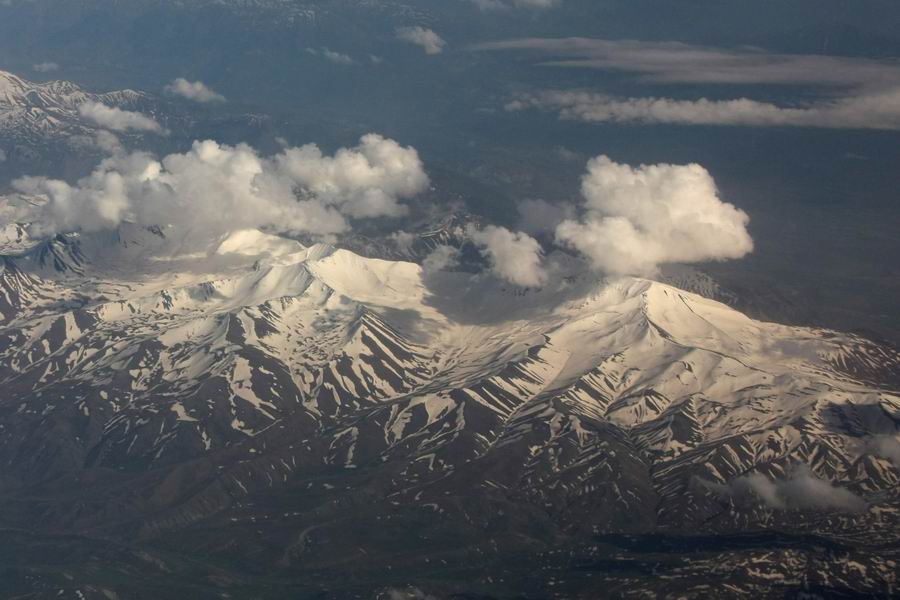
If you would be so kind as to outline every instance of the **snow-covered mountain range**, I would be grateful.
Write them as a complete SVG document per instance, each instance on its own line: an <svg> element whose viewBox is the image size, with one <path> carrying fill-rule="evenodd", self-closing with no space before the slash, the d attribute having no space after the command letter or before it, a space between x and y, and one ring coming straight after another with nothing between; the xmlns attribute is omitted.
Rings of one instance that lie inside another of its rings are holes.
<svg viewBox="0 0 900 600"><path fill-rule="evenodd" d="M11 144L27 144L62 136L83 135L95 132L99 127L79 113L79 107L90 101L125 109L133 109L148 101L146 95L132 90L125 90L99 94L89 93L68 81L52 81L40 84L31 82L5 71L0 71L0 135Z"/></svg>
<svg viewBox="0 0 900 600"><path fill-rule="evenodd" d="M2 230L0 291L0 444L3 527L104 538L135 536L169 550L187 548L220 559L246 552L264 571L322 569L355 553L349 529L390 522L440 546L413 544L403 551L430 560L475 560L466 539L480 539L478 553L496 551L519 535L539 555L542 544L587 543L596 536L653 533L729 535L765 529L894 548L894 554L839 555L803 572L816 585L843 583L877 591L893 584L900 517L900 466L895 455L900 414L900 354L855 335L754 321L725 305L665 284L637 278L602 279L575 271L540 290L522 290L480 274L425 271L418 263L367 258L322 243L310 246L254 230L234 232L201 249L168 238L166 229L123 226L116 231L32 240L24 223ZM744 576L733 585L748 593L800 576L783 556L734 559ZM592 589L584 576L558 589L563 598ZM598 546L587 544L577 555L584 561ZM372 539L373 546L389 553L390 541ZM489 543L482 534L503 523Z"/></svg>

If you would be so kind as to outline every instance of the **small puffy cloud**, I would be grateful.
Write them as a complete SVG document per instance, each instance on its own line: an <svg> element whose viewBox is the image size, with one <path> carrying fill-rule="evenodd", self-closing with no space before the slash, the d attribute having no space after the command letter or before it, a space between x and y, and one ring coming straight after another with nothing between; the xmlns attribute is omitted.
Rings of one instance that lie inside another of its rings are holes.
<svg viewBox="0 0 900 600"><path fill-rule="evenodd" d="M724 100L678 100L669 98L647 97L619 99L600 94L580 91L552 91L525 96L506 105L507 110L512 111L533 108L558 111L561 118L590 122L730 126L841 128L900 130L900 88L819 101L805 106L784 106L743 98Z"/></svg>
<svg viewBox="0 0 900 600"><path fill-rule="evenodd" d="M482 10L506 10L514 8L521 9L545 9L558 6L562 0L471 0Z"/></svg>
<svg viewBox="0 0 900 600"><path fill-rule="evenodd" d="M457 248L446 245L438 245L432 251L423 261L422 266L423 270L427 273L431 273L456 267L459 263L460 252Z"/></svg>
<svg viewBox="0 0 900 600"><path fill-rule="evenodd" d="M229 146L210 141L195 142L190 151L158 159L144 152L118 153L104 160L90 175L71 185L63 181L37 177L20 178L13 183L20 192L44 195L48 199L33 220L32 230L36 236L71 231L97 231L115 228L124 222L164 227L201 244L238 229L263 228L280 232L301 232L326 237L348 230L350 219L397 215L405 212L398 202L427 188L428 180L416 151L374 134L363 137L357 147L340 149L334 156L326 156L314 145L286 149L272 157L262 157L248 145Z"/></svg>
<svg viewBox="0 0 900 600"><path fill-rule="evenodd" d="M110 107L98 102L85 102L79 106L79 114L85 118L104 128L116 131L126 131L130 130L151 132L162 134L167 133L157 121L138 112L128 111L114 107Z"/></svg>
<svg viewBox="0 0 900 600"><path fill-rule="evenodd" d="M574 208L570 205L553 204L541 199L529 199L518 203L517 208L519 215L518 227L527 233L534 234L550 232L554 231L558 224L565 220L576 217Z"/></svg>
<svg viewBox="0 0 900 600"><path fill-rule="evenodd" d="M725 484L716 484L704 481L703 485L724 496L728 496L740 501L744 501L757 499L773 509L781 510L792 509L829 509L847 512L860 512L866 510L867 504L863 499L848 490L835 486L831 482L817 478L808 467L797 467L784 479L771 479L760 473L753 473L733 479Z"/></svg>
<svg viewBox="0 0 900 600"><path fill-rule="evenodd" d="M401 230L399 230L391 234L388 238L392 241L399 251L405 254L409 254L413 250L413 245L417 238L417 236L411 233Z"/></svg>
<svg viewBox="0 0 900 600"><path fill-rule="evenodd" d="M396 34L397 39L422 47L427 54L434 55L441 53L447 44L445 40L432 30L419 26L398 28Z"/></svg>
<svg viewBox="0 0 900 600"><path fill-rule="evenodd" d="M527 287L539 287L547 281L547 274L542 264L543 251L538 241L523 232L513 232L505 228L491 225L480 230L469 229L469 238L489 261L492 273L498 277L518 286Z"/></svg>
<svg viewBox="0 0 900 600"><path fill-rule="evenodd" d="M868 448L869 452L878 456L889 459L896 465L900 466L900 442L895 435L884 434L875 436L871 439Z"/></svg>
<svg viewBox="0 0 900 600"><path fill-rule="evenodd" d="M356 61L349 55L331 50L324 47L320 49L310 48L306 48L306 52L311 55L321 57L335 64L348 65L356 64Z"/></svg>
<svg viewBox="0 0 900 600"><path fill-rule="evenodd" d="M356 61L348 55L340 52L333 51L327 48L322 48L322 55L328 60L336 64L350 65L355 63Z"/></svg>
<svg viewBox="0 0 900 600"><path fill-rule="evenodd" d="M713 178L702 166L695 164L683 165L660 164L635 167L614 162L605 155L588 162L588 172L583 178L584 215L579 219L567 219L558 225L555 232L557 242L574 249L585 255L596 269L611 274L653 275L659 265L666 263L683 263L740 258L753 250L753 242L746 228L749 218L744 212L721 200Z"/></svg>
<svg viewBox="0 0 900 600"><path fill-rule="evenodd" d="M56 71L61 67L57 63L53 62L43 62L32 65L33 70L40 73L46 73Z"/></svg>
<svg viewBox="0 0 900 600"><path fill-rule="evenodd" d="M195 102L204 103L225 102L226 100L224 96L214 91L201 81L197 81L191 82L184 78L177 78L165 87L165 91L170 94L179 96Z"/></svg>

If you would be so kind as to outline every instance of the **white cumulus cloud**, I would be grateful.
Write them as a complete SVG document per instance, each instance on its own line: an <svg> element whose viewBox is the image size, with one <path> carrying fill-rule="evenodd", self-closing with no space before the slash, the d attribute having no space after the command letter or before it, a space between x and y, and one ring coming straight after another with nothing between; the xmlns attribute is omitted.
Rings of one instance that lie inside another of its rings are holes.
<svg viewBox="0 0 900 600"><path fill-rule="evenodd" d="M126 131L130 130L154 132L160 134L167 134L166 130L155 120L138 112L128 111L108 106L98 102L85 102L79 106L79 114L85 118L104 128L116 131Z"/></svg>
<svg viewBox="0 0 900 600"><path fill-rule="evenodd" d="M469 229L469 237L490 263L492 272L498 277L516 285L524 287L539 287L547 281L547 274L542 264L543 251L540 245L533 237L521 232L514 232L505 228L491 225L479 230Z"/></svg>
<svg viewBox="0 0 900 600"><path fill-rule="evenodd" d="M177 78L165 87L165 92L175 95L197 102L202 103L225 102L226 98L222 95L214 91L201 81L190 81L184 78Z"/></svg>
<svg viewBox="0 0 900 600"><path fill-rule="evenodd" d="M190 151L158 159L144 152L120 153L105 159L91 174L72 185L62 181L32 176L16 180L13 185L21 192L44 195L48 199L33 220L32 230L37 236L70 231L95 231L112 229L124 222L161 226L202 243L228 232L251 228L263 228L280 232L303 232L325 237L348 230L350 219L404 214L404 207L398 202L427 188L428 178L416 151L374 134L364 136L357 147L341 149L332 156L326 156L314 145L286 149L272 157L262 157L248 145L229 146L210 141L195 142Z"/></svg>
<svg viewBox="0 0 900 600"><path fill-rule="evenodd" d="M427 54L432 55L441 53L448 43L433 30L419 26L413 26L400 28L396 30L396 35L399 40L404 41L422 47Z"/></svg>
<svg viewBox="0 0 900 600"><path fill-rule="evenodd" d="M344 213L352 217L398 216L405 213L405 208L398 203L398 199L410 197L426 189L429 181L417 151L374 133L362 137L359 145L350 149L340 149L332 157L324 156L316 145L308 145L297 148L288 148L274 158L274 162L280 172L288 176L307 194L324 200L330 204L339 205Z"/></svg>
<svg viewBox="0 0 900 600"><path fill-rule="evenodd" d="M649 275L654 273L659 265L672 262L682 263L739 258L752 251L753 242L746 228L749 218L745 213L720 199L714 180L707 170L698 164L680 165L662 164L633 167L615 162L604 155L588 162L588 170L582 181L584 213L580 219L567 219L558 225L555 232L557 242L574 249L585 255L596 269L611 274Z"/></svg>

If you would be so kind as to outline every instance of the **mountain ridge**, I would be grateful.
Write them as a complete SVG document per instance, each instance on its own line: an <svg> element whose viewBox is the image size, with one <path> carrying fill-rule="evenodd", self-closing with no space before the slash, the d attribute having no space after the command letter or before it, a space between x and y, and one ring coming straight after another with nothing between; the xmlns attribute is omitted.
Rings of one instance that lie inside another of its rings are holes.
<svg viewBox="0 0 900 600"><path fill-rule="evenodd" d="M325 244L311 247L258 232L241 232L210 243L207 262L168 256L161 268L110 269L118 255L146 261L128 239L163 240L158 233L133 231L63 237L83 255L82 271L48 269L17 256L5 258L12 283L23 280L38 289L74 290L87 299L74 308L59 297L46 312L21 303L0 328L0 382L8 392L0 405L0 460L7 464L5 510L38 531L52 529L107 536L130 531L158 545L185 531L224 523L216 538L245 523L275 518L269 503L295 502L300 484L313 486L320 498L296 518L328 524L345 496L367 504L365 519L387 518L394 501L431 511L440 518L431 525L479 522L485 506L521 515L513 531L523 534L533 527L576 541L600 533L702 530L723 535L760 527L843 536L859 529L880 540L894 539L900 512L898 465L872 451L874 436L895 436L900 418L900 395L891 384L872 381L900 366L898 354L850 334L757 322L722 304L648 279L569 277L567 286L522 292L482 274L425 271L415 263L370 259ZM790 483L796 464L807 464L824 490L846 490L867 506L862 512L827 509L788 511L731 490L749 473ZM297 550L266 528L264 546L281 547L279 565L297 565ZM79 510L60 490L81 490ZM873 376L860 378L856 360ZM171 268L192 267L173 278ZM95 481L88 494L81 478ZM5 283L5 298L18 288ZM24 510L24 498L40 499Z"/></svg>
<svg viewBox="0 0 900 600"><path fill-rule="evenodd" d="M123 90L99 94L86 92L74 83L66 81L51 81L44 83L33 83L8 72L0 70L0 134L9 139L11 143L33 142L63 135L83 135L96 131L97 127L84 119L78 112L79 107L86 102L95 102L121 108L136 108L149 100L145 94L131 90Z"/></svg>

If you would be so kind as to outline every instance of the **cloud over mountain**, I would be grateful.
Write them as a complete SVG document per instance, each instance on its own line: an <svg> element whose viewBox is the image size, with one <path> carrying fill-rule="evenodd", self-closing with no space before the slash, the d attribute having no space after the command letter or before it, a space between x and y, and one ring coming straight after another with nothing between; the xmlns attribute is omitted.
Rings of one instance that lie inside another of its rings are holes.
<svg viewBox="0 0 900 600"><path fill-rule="evenodd" d="M514 232L505 228L491 225L480 230L470 229L469 237L478 247L490 263L492 272L498 277L516 285L527 287L539 287L547 281L547 274L541 263L543 254L540 244L533 237L521 232Z"/></svg>
<svg viewBox="0 0 900 600"><path fill-rule="evenodd" d="M729 496L741 501L758 499L771 508L779 510L792 509L833 509L848 512L859 512L865 510L867 504L863 499L848 490L835 486L830 482L816 477L809 468L797 466L784 479L771 479L758 472L735 478L726 484L702 483L723 496Z"/></svg>
<svg viewBox="0 0 900 600"><path fill-rule="evenodd" d="M104 128L116 131L127 131L131 130L151 132L159 134L167 134L166 130L155 120L141 113L108 106L98 102L89 101L79 106L79 114L89 120Z"/></svg>
<svg viewBox="0 0 900 600"><path fill-rule="evenodd" d="M888 459L900 466L900 441L895 435L884 434L873 437L869 444L869 451L878 456Z"/></svg>
<svg viewBox="0 0 900 600"><path fill-rule="evenodd" d="M558 243L577 250L589 259L595 269L612 274L652 274L660 264L676 262L682 263L739 258L752 251L753 242L746 228L749 218L745 213L720 199L714 180L707 170L698 164L680 165L662 164L633 167L615 162L604 155L588 162L588 170L582 181L583 213L580 219L567 219L558 225L555 232Z"/></svg>
<svg viewBox="0 0 900 600"><path fill-rule="evenodd" d="M459 258L460 252L456 247L441 244L436 246L424 259L422 263L423 270L427 273L431 273L447 269L451 269L459 264Z"/></svg>
<svg viewBox="0 0 900 600"><path fill-rule="evenodd" d="M351 219L403 215L405 208L399 201L425 190L429 181L416 150L371 133L355 147L340 149L332 156L325 156L316 145L288 148L271 157L262 157L248 145L227 146L210 141L195 142L190 151L158 159L147 153L117 154L103 161L91 174L72 185L62 181L38 177L22 178L13 183L19 191L46 196L48 200L31 221L36 234L111 229L126 221L148 226L160 225L197 238L198 243L235 230L260 227L283 232L291 231L326 236L348 230Z"/></svg>

